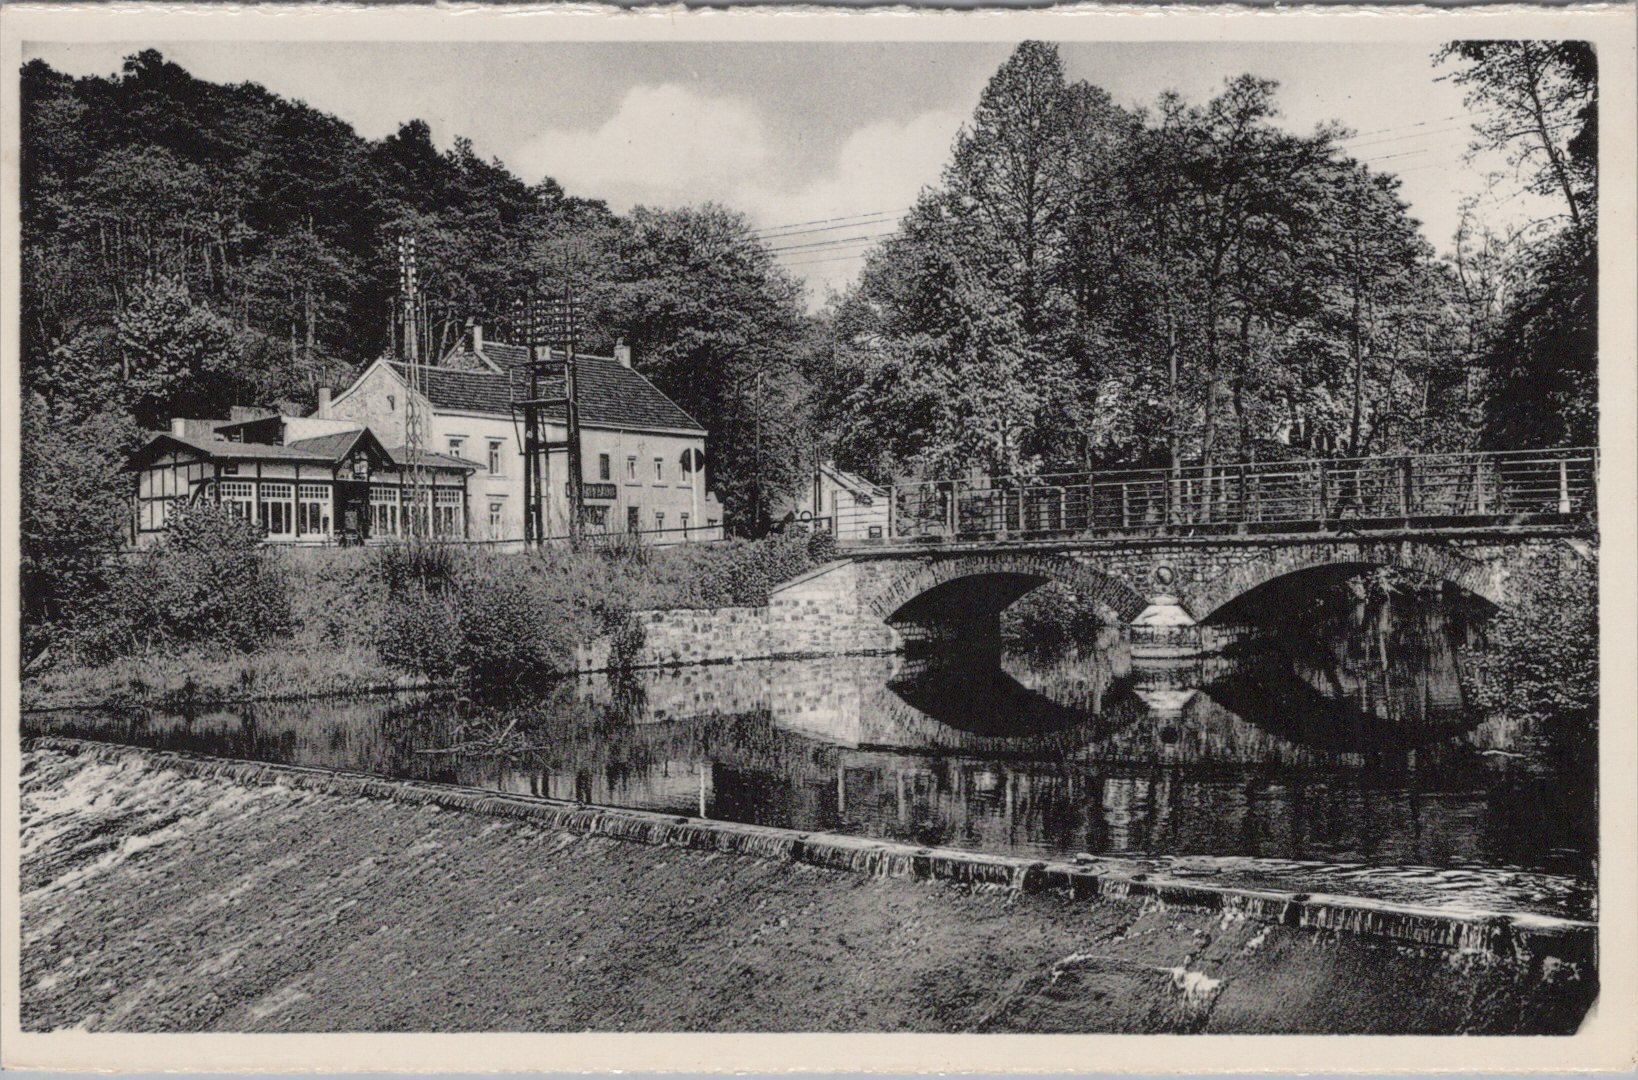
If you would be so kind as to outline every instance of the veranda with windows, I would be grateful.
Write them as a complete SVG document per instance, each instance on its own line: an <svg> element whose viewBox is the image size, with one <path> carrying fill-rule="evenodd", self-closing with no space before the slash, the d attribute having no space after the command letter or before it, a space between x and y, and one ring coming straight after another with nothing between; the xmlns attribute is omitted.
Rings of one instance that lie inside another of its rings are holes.
<svg viewBox="0 0 1638 1080"><path fill-rule="evenodd" d="M283 445L192 439L173 434L157 435L132 458L127 470L135 474L130 539L138 547L158 539L176 505L202 501L219 504L241 519L255 523L269 542L312 545L380 542L412 534L463 540L472 535L467 478L478 466L433 454L422 454L418 477L411 474L404 451L390 452L367 429Z"/></svg>

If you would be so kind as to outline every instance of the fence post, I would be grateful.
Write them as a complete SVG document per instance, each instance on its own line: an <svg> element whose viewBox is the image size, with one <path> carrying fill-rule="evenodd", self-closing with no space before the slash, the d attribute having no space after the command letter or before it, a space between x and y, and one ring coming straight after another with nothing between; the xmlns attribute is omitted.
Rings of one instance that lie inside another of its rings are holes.
<svg viewBox="0 0 1638 1080"><path fill-rule="evenodd" d="M1402 460L1401 466L1402 474L1401 484L1403 516L1407 518L1412 517L1414 497L1413 469L1414 463L1413 458L1407 455Z"/></svg>
<svg viewBox="0 0 1638 1080"><path fill-rule="evenodd" d="M1321 459L1318 463L1319 473L1319 497L1318 522L1321 530L1325 529L1328 514L1329 490L1327 462Z"/></svg>
<svg viewBox="0 0 1638 1080"><path fill-rule="evenodd" d="M1568 481L1567 461L1561 458L1558 463L1559 513L1566 514L1571 513L1571 508Z"/></svg>
<svg viewBox="0 0 1638 1080"><path fill-rule="evenodd" d="M893 539L896 535L897 514L896 510L898 493L898 485L889 485L887 489L888 501L885 537L889 540Z"/></svg>

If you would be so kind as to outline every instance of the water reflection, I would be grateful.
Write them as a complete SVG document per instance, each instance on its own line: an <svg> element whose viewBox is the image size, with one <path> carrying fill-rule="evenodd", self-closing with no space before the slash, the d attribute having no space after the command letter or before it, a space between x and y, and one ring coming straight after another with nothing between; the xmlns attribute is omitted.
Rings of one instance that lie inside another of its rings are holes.
<svg viewBox="0 0 1638 1080"><path fill-rule="evenodd" d="M1481 643L1473 626L1438 611L1381 605L1348 613L1306 635L1281 635L1235 657L1171 663L1136 661L1115 633L1073 654L844 658L702 667L565 681L543 694L498 704L403 698L260 705L184 716L36 714L26 728L231 756L329 766L666 812L1018 853L1132 855L1175 860L1211 857L1219 874L1246 860L1311 876L1370 871L1377 888L1450 889L1461 895L1578 912L1588 904L1593 832L1591 776L1528 729L1488 720L1468 705L1464 651ZM505 730L505 754L452 753Z"/></svg>

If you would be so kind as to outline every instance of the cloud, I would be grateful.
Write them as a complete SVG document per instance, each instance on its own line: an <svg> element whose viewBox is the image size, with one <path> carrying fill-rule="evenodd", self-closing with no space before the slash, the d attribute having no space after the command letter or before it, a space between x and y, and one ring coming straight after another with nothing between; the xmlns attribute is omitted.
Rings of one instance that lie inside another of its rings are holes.
<svg viewBox="0 0 1638 1080"><path fill-rule="evenodd" d="M519 154L518 167L525 176L551 175L573 193L603 198L621 210L663 192L671 196L665 201L692 202L706 194L732 190L742 177L766 170L771 156L765 125L755 111L734 99L704 97L676 84L638 85L627 92L614 115L595 130L552 130L529 142Z"/></svg>
<svg viewBox="0 0 1638 1080"><path fill-rule="evenodd" d="M516 156L515 166L525 177L553 176L572 193L605 199L618 211L639 204L671 206L713 201L744 211L758 228L801 222L904 209L923 187L937 181L963 116L948 110L929 111L904 121L883 120L867 123L850 133L828 164L802 175L791 168L803 133L774 125L753 104L737 98L707 96L675 83L633 86L610 117L595 129L552 129L529 142ZM784 254L794 273L807 279L817 298L829 287L841 287L858 271L863 244ZM890 223L809 235L787 243L816 242L889 231Z"/></svg>

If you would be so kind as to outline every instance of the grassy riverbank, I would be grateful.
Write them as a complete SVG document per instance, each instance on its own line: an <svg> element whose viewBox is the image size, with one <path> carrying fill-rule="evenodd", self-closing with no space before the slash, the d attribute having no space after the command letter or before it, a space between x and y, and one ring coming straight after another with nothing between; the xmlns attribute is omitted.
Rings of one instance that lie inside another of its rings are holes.
<svg viewBox="0 0 1638 1080"><path fill-rule="evenodd" d="M1540 1032L1574 1030L1596 992L1591 979L1566 965L1392 943L1131 899L1080 900L937 882L882 878L795 862L646 845L487 814L181 774L141 751L105 758L44 748L25 754L22 815L22 1025L27 1031L79 1026L95 1031L653 1030L666 1031Z"/></svg>
<svg viewBox="0 0 1638 1080"><path fill-rule="evenodd" d="M84 598L48 625L32 627L22 689L23 707L163 707L475 683L491 690L569 670L575 646L602 634L621 631L629 611L647 609L764 603L769 588L827 559L831 549L820 540L803 536L657 548L616 540L578 550L559 547L524 554L432 545L362 549L281 549L262 547L248 530L207 516L187 522L159 548L88 573Z"/></svg>

